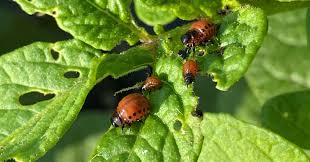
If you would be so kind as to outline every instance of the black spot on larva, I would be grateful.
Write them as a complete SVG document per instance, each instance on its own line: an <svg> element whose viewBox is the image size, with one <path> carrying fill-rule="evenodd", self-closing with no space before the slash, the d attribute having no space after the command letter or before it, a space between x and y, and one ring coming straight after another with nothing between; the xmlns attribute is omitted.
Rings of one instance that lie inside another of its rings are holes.
<svg viewBox="0 0 310 162"><path fill-rule="evenodd" d="M77 71L69 71L65 73L64 76L64 77L69 78L78 78L80 75L81 74Z"/></svg>
<svg viewBox="0 0 310 162"><path fill-rule="evenodd" d="M143 112L147 111L145 110L147 109L143 108Z"/></svg>
<svg viewBox="0 0 310 162"><path fill-rule="evenodd" d="M51 54L54 60L57 60L59 57L59 53L56 51L52 49L51 52Z"/></svg>
<svg viewBox="0 0 310 162"><path fill-rule="evenodd" d="M136 116L136 113L133 113L133 116Z"/></svg>
<svg viewBox="0 0 310 162"><path fill-rule="evenodd" d="M40 92L34 91L33 92L29 92L24 94L19 97L19 101L21 105L27 106L28 105L32 105L37 103L43 101L49 100L55 97L55 94L51 93L45 94Z"/></svg>
<svg viewBox="0 0 310 162"><path fill-rule="evenodd" d="M132 116L127 117L130 119L132 119Z"/></svg>
<svg viewBox="0 0 310 162"><path fill-rule="evenodd" d="M174 130L178 131L182 128L182 124L181 121L177 120L176 120L173 125Z"/></svg>
<svg viewBox="0 0 310 162"><path fill-rule="evenodd" d="M140 114L143 112L140 110L137 112Z"/></svg>

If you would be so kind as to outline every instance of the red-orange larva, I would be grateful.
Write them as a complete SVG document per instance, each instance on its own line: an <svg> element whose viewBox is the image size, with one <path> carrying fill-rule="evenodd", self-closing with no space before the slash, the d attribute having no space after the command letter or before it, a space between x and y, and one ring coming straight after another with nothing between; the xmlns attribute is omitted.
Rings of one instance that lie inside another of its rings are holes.
<svg viewBox="0 0 310 162"><path fill-rule="evenodd" d="M150 91L160 88L162 84L161 80L157 77L155 76L150 76L144 81L144 85L142 86L142 90L149 91Z"/></svg>
<svg viewBox="0 0 310 162"><path fill-rule="evenodd" d="M114 127L120 127L121 125L122 129L125 125L131 125L132 122L139 121L143 119L149 114L150 110L150 106L149 102L142 94L138 93L133 93L124 97L118 104L116 111L113 115L111 119L111 122Z"/></svg>
<svg viewBox="0 0 310 162"><path fill-rule="evenodd" d="M188 47L192 48L205 42L209 40L213 37L214 37L217 31L216 29L216 25L209 21L205 19L201 19L193 23L190 28L181 38L182 43Z"/></svg>
<svg viewBox="0 0 310 162"><path fill-rule="evenodd" d="M194 60L188 60L184 62L183 67L183 75L186 86L187 85L191 84L195 79L196 75L197 77L198 69L198 65L196 61Z"/></svg>

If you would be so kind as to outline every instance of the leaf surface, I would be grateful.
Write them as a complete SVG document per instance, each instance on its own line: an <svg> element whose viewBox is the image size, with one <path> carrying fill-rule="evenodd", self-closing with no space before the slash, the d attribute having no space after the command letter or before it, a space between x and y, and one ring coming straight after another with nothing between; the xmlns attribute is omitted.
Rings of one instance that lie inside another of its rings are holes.
<svg viewBox="0 0 310 162"><path fill-rule="evenodd" d="M122 53L121 55L113 54L101 54L101 52L80 41L74 40L53 43L35 43L16 50L0 57L0 91L3 95L0 101L1 108L0 109L0 160L12 158L21 161L33 161L42 156L59 140L75 119L81 108L87 95L91 89L97 82L97 76L101 79L109 75L116 77L140 69L150 63L152 59L151 55L145 50L139 52L140 47L133 48L136 57L143 56L137 61L134 57L130 57L130 51ZM127 68L118 68L115 61L127 62ZM99 64L102 69L98 69Z"/></svg>
<svg viewBox="0 0 310 162"><path fill-rule="evenodd" d="M308 70L310 62L309 49L305 41L306 39L306 34L301 34L305 32L305 23L296 23L294 19L305 20L305 9L301 10L272 16L270 19L270 33L265 38L263 45L249 70L246 75L246 78L252 91L262 105L267 99L280 94L308 89L310 86L309 80L310 74ZM291 15L290 21L284 25L280 20L284 15ZM287 36L275 34L280 33L288 33ZM298 17L302 15L302 19ZM284 29L283 26L287 26Z"/></svg>
<svg viewBox="0 0 310 162"><path fill-rule="evenodd" d="M96 111L82 111L78 116L76 120L68 131L64 136L57 144L54 148L53 148L44 156L37 161L40 162L64 162L62 161L71 162L84 162L88 160L89 155L93 149L96 145L96 143L100 138L101 134L105 132L109 128L110 124L110 116L108 113Z"/></svg>
<svg viewBox="0 0 310 162"><path fill-rule="evenodd" d="M131 72L139 70L148 66L152 64L154 60L154 55L151 48L148 46L137 46L139 47L130 48L129 50L122 52L119 54L115 54L105 55L100 58L99 63L97 70L96 76L97 82L101 81L101 80L109 75L110 75L114 78L118 78L127 74Z"/></svg>
<svg viewBox="0 0 310 162"><path fill-rule="evenodd" d="M32 14L36 12L44 13L53 16L56 20L60 28L69 33L75 38L83 41L98 49L110 50L117 45L120 41L125 40L131 45L135 44L140 39L144 40L149 39L146 33L141 29L135 26L134 22L131 19L129 8L130 0L121 1L111 0L105 0L100 2L89 0L63 0L59 1L55 0L34 0L30 1L26 0L15 0L28 14Z"/></svg>
<svg viewBox="0 0 310 162"><path fill-rule="evenodd" d="M201 129L204 136L203 145L200 156L198 161L288 161L305 161L303 162L309 161L309 159L302 150L298 148L293 144L287 141L281 137L275 134L261 128L251 125L242 122L235 119L228 115L220 114L205 114L204 120L201 125Z"/></svg>
<svg viewBox="0 0 310 162"><path fill-rule="evenodd" d="M144 22L149 25L154 25L152 26L159 25L164 25L173 21L176 17L173 12L169 8L152 6L145 5L143 1L141 0L135 0L135 10L139 19L140 19Z"/></svg>
<svg viewBox="0 0 310 162"><path fill-rule="evenodd" d="M41 156L50 148L55 144L71 124L76 117L82 105L87 94L94 84L95 80L94 76L94 70L92 70L92 59L100 57L100 52L81 42L73 40L55 43L36 43L16 50L10 53L3 55L0 59L1 74L0 87L0 91L3 95L0 101L1 108L0 111L1 116L0 121L1 129L0 144L1 148L0 153L0 159L3 160L11 158L22 161L32 161ZM44 96L53 94L55 96L45 101L41 101L35 96L24 96L32 92L41 94ZM66 78L64 74L71 71L79 73L78 77L74 78ZM33 100L36 102L30 102L26 100Z"/></svg>
<svg viewBox="0 0 310 162"><path fill-rule="evenodd" d="M217 82L217 88L221 90L226 90L230 87L242 77L245 73L250 65L256 54L261 44L266 33L267 27L267 22L264 14L262 10L255 8L248 7L244 7L238 11L232 13L225 17L223 22L220 26L218 33L218 37L220 44L216 49L210 52L210 46L207 45L204 49L206 52L205 56L201 57L198 57L198 62L200 63L200 67L201 73L206 74L206 73L212 75L215 82Z"/></svg>
<svg viewBox="0 0 310 162"><path fill-rule="evenodd" d="M168 23L169 18L177 17L184 20L191 20L198 19L202 17L208 17L216 21L221 21L222 17L219 13L227 11L236 11L240 7L249 5L254 7L261 8L268 15L292 10L305 7L310 6L310 1L304 0L299 1L283 2L275 0L262 0L258 1L248 0L222 0L218 1L206 0L198 0L194 1L188 0L168 0L164 1L146 0L136 0L136 3L140 3L135 7L136 11L141 19L149 25L161 24L165 22ZM141 6L142 6L151 10L144 10ZM224 8L228 5L228 10ZM162 14L165 16L158 17ZM155 13L152 17L151 13Z"/></svg>
<svg viewBox="0 0 310 162"><path fill-rule="evenodd" d="M178 160L191 161L197 160L200 148L201 147L199 143L202 137L197 126L193 124L201 119L190 116L193 107L197 104L197 98L191 96L192 91L184 85L182 77L181 66L181 60L170 57L163 57L157 61L155 72L164 82L163 86L160 90L152 92L148 97L151 104L151 110L152 114L145 120L144 124L140 123L134 123L131 128L125 128L123 134L120 128L115 128L111 129L103 136L94 153L90 161L112 160L147 161L174 161Z"/></svg>
<svg viewBox="0 0 310 162"><path fill-rule="evenodd" d="M227 115L205 113L203 118L192 116L191 112L197 105L197 98L192 96L191 86L186 87L182 81L181 60L178 58L163 56L158 61L156 65L155 72L164 82L163 87L146 95L151 103L151 113L143 123L135 122L130 128L126 127L123 132L121 128L112 128L103 135L89 161L192 161L253 161L257 160L264 161L307 161L309 160L302 150L286 140L271 132L239 121Z"/></svg>
<svg viewBox="0 0 310 162"><path fill-rule="evenodd" d="M307 36L307 40L308 46L310 49L310 8L308 8L307 13L306 22Z"/></svg>
<svg viewBox="0 0 310 162"><path fill-rule="evenodd" d="M309 126L310 118L310 111L309 107L310 101L309 102L310 91L303 91L301 92L297 92L285 94L280 95L270 99L264 105L262 111L262 124L266 127L279 134L298 145L306 149L310 149L310 130Z"/></svg>

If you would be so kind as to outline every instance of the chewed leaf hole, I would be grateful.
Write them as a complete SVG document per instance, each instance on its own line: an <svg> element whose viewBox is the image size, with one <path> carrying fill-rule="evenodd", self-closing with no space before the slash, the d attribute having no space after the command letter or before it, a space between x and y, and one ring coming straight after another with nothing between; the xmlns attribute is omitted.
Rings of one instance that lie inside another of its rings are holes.
<svg viewBox="0 0 310 162"><path fill-rule="evenodd" d="M51 54L54 60L57 60L59 57L59 53L56 51L52 49L51 52Z"/></svg>
<svg viewBox="0 0 310 162"><path fill-rule="evenodd" d="M80 72L76 71L69 71L65 73L64 76L64 77L69 78L78 78L80 76Z"/></svg>
<svg viewBox="0 0 310 162"><path fill-rule="evenodd" d="M25 106L28 105L32 105L37 103L43 101L49 100L55 97L55 94L51 93L47 94L44 94L40 92L38 92L32 91L34 92L29 92L24 94L19 97L19 100L20 104Z"/></svg>
<svg viewBox="0 0 310 162"><path fill-rule="evenodd" d="M173 128L177 131L178 131L182 128L182 124L181 121L177 120L176 120L173 125Z"/></svg>

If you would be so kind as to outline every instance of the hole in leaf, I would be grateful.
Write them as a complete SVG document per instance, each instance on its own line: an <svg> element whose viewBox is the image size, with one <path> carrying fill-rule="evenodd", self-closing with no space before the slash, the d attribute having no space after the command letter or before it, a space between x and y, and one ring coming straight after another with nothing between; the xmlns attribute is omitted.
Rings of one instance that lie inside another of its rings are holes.
<svg viewBox="0 0 310 162"><path fill-rule="evenodd" d="M192 116L196 117L200 117L198 118L203 117L203 112L199 109L196 108L196 109L191 112Z"/></svg>
<svg viewBox="0 0 310 162"><path fill-rule="evenodd" d="M4 162L16 162L16 160L14 159L6 159L8 160L4 160Z"/></svg>
<svg viewBox="0 0 310 162"><path fill-rule="evenodd" d="M54 60L57 60L59 57L59 53L56 51L52 49L51 52L51 54Z"/></svg>
<svg viewBox="0 0 310 162"><path fill-rule="evenodd" d="M52 11L52 14L55 15L56 15L56 11Z"/></svg>
<svg viewBox="0 0 310 162"><path fill-rule="evenodd" d="M64 76L64 77L69 78L78 78L80 76L80 72L76 71L69 71L65 73Z"/></svg>
<svg viewBox="0 0 310 162"><path fill-rule="evenodd" d="M55 94L50 93L48 94L44 94L40 92L38 92L32 91L34 92L29 92L24 94L19 97L19 100L20 104L25 106L28 105L32 105L37 103L43 101L49 100L55 97Z"/></svg>
<svg viewBox="0 0 310 162"><path fill-rule="evenodd" d="M177 131L178 131L182 128L182 124L181 121L177 120L176 120L173 126L173 128Z"/></svg>

